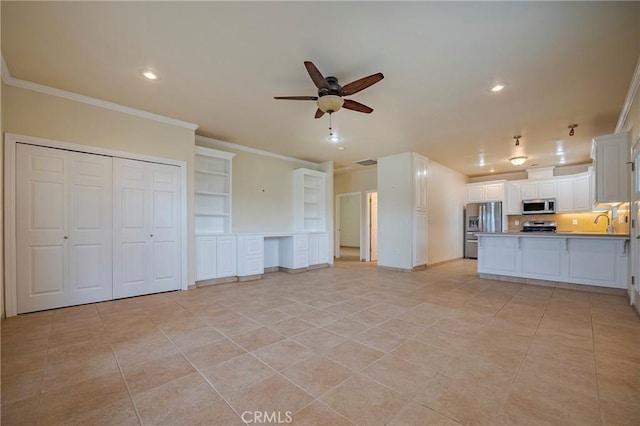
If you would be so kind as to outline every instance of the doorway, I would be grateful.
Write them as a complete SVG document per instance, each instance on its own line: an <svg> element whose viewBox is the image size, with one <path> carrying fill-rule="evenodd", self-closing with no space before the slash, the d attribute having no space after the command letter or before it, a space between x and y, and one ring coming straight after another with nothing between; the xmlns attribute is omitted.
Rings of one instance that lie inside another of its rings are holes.
<svg viewBox="0 0 640 426"><path fill-rule="evenodd" d="M378 261L378 196L377 191L367 191L365 233L365 260L369 262Z"/></svg>
<svg viewBox="0 0 640 426"><path fill-rule="evenodd" d="M362 259L361 252L362 242L361 233L361 214L362 194L359 192L349 193L336 195L336 222L335 251L335 257L342 260L355 261L359 261Z"/></svg>

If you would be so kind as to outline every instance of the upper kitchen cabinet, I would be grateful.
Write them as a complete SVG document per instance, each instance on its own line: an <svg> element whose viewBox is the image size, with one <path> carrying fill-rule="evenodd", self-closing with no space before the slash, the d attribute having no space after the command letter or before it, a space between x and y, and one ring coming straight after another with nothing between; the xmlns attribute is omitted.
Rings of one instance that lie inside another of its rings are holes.
<svg viewBox="0 0 640 426"><path fill-rule="evenodd" d="M521 188L522 184L519 182L507 182L507 206L506 213L510 215L520 215L522 211L522 199Z"/></svg>
<svg viewBox="0 0 640 426"><path fill-rule="evenodd" d="M623 203L629 200L629 189L628 185L629 177L629 136L627 132L617 134L600 136L593 138L591 154L594 161L595 186L594 191L594 199L595 203Z"/></svg>
<svg viewBox="0 0 640 426"><path fill-rule="evenodd" d="M557 181L557 202L556 209L557 213L572 212L591 211L592 207L591 184L591 173L582 173L565 178L559 178Z"/></svg>
<svg viewBox="0 0 640 426"><path fill-rule="evenodd" d="M232 159L235 154L202 147L195 147L195 171L194 175L195 187L194 209L195 213L195 235L227 234L231 232L231 189Z"/></svg>
<svg viewBox="0 0 640 426"><path fill-rule="evenodd" d="M491 181L493 182L473 183L466 185L467 193L467 202L471 203L493 201L505 201L505 181Z"/></svg>
<svg viewBox="0 0 640 426"><path fill-rule="evenodd" d="M557 195L556 180L542 180L540 181L533 181L523 182L521 185L521 195L523 200L536 199L555 198Z"/></svg>
<svg viewBox="0 0 640 426"><path fill-rule="evenodd" d="M316 232L325 232L325 174L326 173L304 168L294 170L294 207L295 231Z"/></svg>

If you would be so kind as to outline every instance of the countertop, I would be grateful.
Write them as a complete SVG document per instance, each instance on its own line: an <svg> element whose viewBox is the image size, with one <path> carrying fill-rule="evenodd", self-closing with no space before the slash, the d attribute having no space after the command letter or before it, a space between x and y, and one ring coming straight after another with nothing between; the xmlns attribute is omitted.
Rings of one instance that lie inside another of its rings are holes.
<svg viewBox="0 0 640 426"><path fill-rule="evenodd" d="M609 234L602 232L575 232L567 231L545 232L532 232L510 231L505 232L494 233L480 232L476 233L476 235L485 236L509 236L532 237L558 237L601 238L616 238L629 239L629 234L617 233Z"/></svg>

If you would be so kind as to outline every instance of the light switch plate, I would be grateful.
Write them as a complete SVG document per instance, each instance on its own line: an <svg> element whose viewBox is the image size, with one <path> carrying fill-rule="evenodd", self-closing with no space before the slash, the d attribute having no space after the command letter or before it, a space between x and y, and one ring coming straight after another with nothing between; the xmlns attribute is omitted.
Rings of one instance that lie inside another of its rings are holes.
<svg viewBox="0 0 640 426"><path fill-rule="evenodd" d="M518 220L516 220L514 221L515 225L519 225L520 223L520 221Z"/></svg>
<svg viewBox="0 0 640 426"><path fill-rule="evenodd" d="M572 222L573 225L577 225L578 224L578 220L577 219L573 219Z"/></svg>

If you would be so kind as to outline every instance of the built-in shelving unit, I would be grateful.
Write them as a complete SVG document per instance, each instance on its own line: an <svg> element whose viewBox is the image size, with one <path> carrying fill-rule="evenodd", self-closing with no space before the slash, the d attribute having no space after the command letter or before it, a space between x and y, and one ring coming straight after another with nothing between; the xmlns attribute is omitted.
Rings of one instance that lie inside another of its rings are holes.
<svg viewBox="0 0 640 426"><path fill-rule="evenodd" d="M296 231L317 232L325 232L325 173L313 170L301 168L294 170L294 186L295 194L294 198L295 210L295 223Z"/></svg>
<svg viewBox="0 0 640 426"><path fill-rule="evenodd" d="M194 202L195 222L195 235L227 234L231 232L231 211L232 201L231 197L232 159L235 154L202 147L195 147L195 198Z"/></svg>

